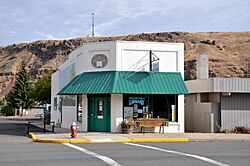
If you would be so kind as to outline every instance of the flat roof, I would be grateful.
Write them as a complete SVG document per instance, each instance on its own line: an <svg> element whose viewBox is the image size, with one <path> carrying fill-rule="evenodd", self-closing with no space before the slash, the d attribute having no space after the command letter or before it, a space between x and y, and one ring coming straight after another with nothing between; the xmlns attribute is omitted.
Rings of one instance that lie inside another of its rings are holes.
<svg viewBox="0 0 250 166"><path fill-rule="evenodd" d="M185 81L186 85L188 89L189 93L204 93L219 92L223 92L242 93L250 93L250 78L226 78L214 77L216 78L199 79L195 80L191 80Z"/></svg>

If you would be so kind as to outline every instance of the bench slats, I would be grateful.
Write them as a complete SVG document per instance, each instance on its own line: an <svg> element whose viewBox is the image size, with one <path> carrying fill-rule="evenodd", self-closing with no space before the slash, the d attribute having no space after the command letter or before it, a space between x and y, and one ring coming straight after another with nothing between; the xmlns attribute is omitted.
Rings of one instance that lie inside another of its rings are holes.
<svg viewBox="0 0 250 166"><path fill-rule="evenodd" d="M166 119L164 118L148 118L150 119L143 118L139 118L136 120L139 124L139 127L141 127L141 133L143 130L143 128L145 133L145 128L152 128L158 126L160 127L160 131L158 132L161 132L161 127L163 130L163 134L164 132L164 128L163 128L166 124Z"/></svg>

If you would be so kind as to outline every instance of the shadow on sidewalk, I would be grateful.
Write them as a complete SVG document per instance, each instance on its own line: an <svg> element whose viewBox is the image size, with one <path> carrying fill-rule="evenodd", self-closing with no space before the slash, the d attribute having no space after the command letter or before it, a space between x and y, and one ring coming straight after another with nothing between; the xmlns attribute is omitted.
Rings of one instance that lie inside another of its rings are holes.
<svg viewBox="0 0 250 166"><path fill-rule="evenodd" d="M27 132L28 122L29 120L32 121L37 121L37 119L35 120L33 119L14 119L0 118L0 136L3 135L23 136L27 137ZM41 131L41 129L36 127L37 126L32 126L32 130L35 131Z"/></svg>

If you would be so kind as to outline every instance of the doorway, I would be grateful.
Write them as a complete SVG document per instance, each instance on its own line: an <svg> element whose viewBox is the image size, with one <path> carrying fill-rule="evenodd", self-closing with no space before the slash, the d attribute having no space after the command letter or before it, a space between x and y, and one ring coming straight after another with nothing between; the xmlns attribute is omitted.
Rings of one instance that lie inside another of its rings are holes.
<svg viewBox="0 0 250 166"><path fill-rule="evenodd" d="M110 125L111 121L110 116L110 97L89 97L88 100L88 131L105 132L110 132Z"/></svg>

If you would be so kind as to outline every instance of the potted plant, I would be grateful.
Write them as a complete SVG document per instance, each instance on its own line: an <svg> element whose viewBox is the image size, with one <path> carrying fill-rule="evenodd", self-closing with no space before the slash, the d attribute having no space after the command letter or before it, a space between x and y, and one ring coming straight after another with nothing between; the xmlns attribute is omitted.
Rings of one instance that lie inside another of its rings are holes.
<svg viewBox="0 0 250 166"><path fill-rule="evenodd" d="M126 119L121 122L122 133L125 134L132 134L133 132L133 130L136 126L136 122L134 120Z"/></svg>

